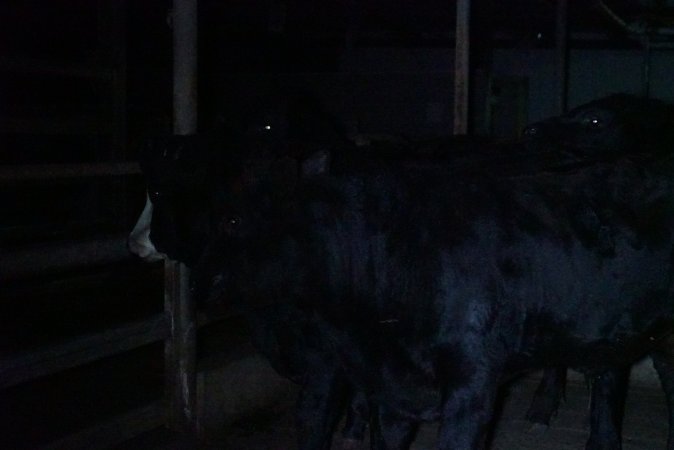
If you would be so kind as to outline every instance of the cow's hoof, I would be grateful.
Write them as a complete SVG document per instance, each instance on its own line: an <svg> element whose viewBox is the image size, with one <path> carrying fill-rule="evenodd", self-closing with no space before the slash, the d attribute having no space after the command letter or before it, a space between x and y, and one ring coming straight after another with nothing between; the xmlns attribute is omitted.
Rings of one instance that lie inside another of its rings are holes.
<svg viewBox="0 0 674 450"><path fill-rule="evenodd" d="M531 434L541 434L547 431L548 427L548 425L540 423L532 423L530 427L527 432Z"/></svg>
<svg viewBox="0 0 674 450"><path fill-rule="evenodd" d="M553 404L549 402L534 402L529 409L526 414L526 420L532 423L532 424L549 425L551 420L557 413L558 404Z"/></svg>
<svg viewBox="0 0 674 450"><path fill-rule="evenodd" d="M533 425L539 425L545 427L549 426L551 419L551 417L546 415L531 415L527 414L525 418L526 418L527 421Z"/></svg>
<svg viewBox="0 0 674 450"><path fill-rule="evenodd" d="M360 450L364 448L363 445L363 441L355 439L348 438L344 438L346 439L343 439L340 446L340 450Z"/></svg>
<svg viewBox="0 0 674 450"><path fill-rule="evenodd" d="M591 437L588 441L586 445L585 450L621 450L622 446L620 441L613 438L595 438Z"/></svg>

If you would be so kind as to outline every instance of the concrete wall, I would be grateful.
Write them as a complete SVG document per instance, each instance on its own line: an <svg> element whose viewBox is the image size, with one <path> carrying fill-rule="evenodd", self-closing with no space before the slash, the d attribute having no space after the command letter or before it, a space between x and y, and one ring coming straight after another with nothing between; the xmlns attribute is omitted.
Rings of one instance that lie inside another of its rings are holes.
<svg viewBox="0 0 674 450"><path fill-rule="evenodd" d="M311 91L353 130L368 133L404 134L413 137L421 137L451 134L452 127L453 77L453 50L448 48L357 48L342 55L339 72L305 73L292 73L276 75L243 74L222 76L222 92L213 94L219 98L218 104L226 103L233 92L240 96L245 92L260 92L260 87L278 83L283 86L296 86ZM619 92L641 94L643 53L638 50L575 50L570 51L568 106L572 107L609 94ZM528 98L526 102L525 123L537 121L557 114L556 70L554 49L498 49L493 52L491 66L491 77L501 79L521 78L528 86ZM651 66L651 97L674 102L674 50L653 50ZM484 130L483 124L488 103L495 100L488 95L489 80L484 71L475 71L472 112L476 131Z"/></svg>
<svg viewBox="0 0 674 450"><path fill-rule="evenodd" d="M366 117L362 125L384 132L402 128L412 134L422 135L451 131L451 106L453 98L453 51L449 49L395 49L365 48L355 50L344 56L342 63L343 77L353 76L352 96L359 111ZM638 50L577 50L571 50L569 57L569 81L568 104L572 107L609 94L618 92L641 94L643 53ZM493 52L492 78L519 77L528 79L529 92L528 105L528 121L536 121L556 114L556 71L554 50L542 49L498 49ZM674 50L653 50L651 60L651 97L674 102ZM475 95L477 102L472 108L484 108L479 95ZM376 110L381 112L379 117L371 117ZM477 90L487 88L478 84Z"/></svg>
<svg viewBox="0 0 674 450"><path fill-rule="evenodd" d="M569 58L569 80L568 103L570 108L611 93L622 92L640 95L642 87L642 52L635 50L571 50ZM556 71L554 50L497 50L493 56L493 76L521 76L529 78L529 120L536 121L555 114L556 94ZM671 82L674 71L674 51L655 50L652 55L651 68L651 96L669 101L674 100L674 86Z"/></svg>

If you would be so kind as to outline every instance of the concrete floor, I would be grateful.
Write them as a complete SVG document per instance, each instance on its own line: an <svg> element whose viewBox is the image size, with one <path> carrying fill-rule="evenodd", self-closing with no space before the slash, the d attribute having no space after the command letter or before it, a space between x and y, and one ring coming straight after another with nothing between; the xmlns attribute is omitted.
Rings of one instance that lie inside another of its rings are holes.
<svg viewBox="0 0 674 450"><path fill-rule="evenodd" d="M247 359L232 374L231 367L226 380L214 374L207 380L204 401L204 425L206 438L197 445L170 437L165 433L144 436L119 448L126 450L161 448L167 450L206 449L239 450L287 450L296 449L292 413L296 388L288 382L278 377L259 359ZM572 376L567 386L566 400L549 427L533 427L523 418L537 384L538 376L531 376L518 381L509 386L496 427L491 450L582 450L588 435L587 418L588 392L581 378ZM666 448L667 414L664 396L656 382L632 382L627 402L623 438L623 450L657 450ZM271 393L264 400L267 406L260 410L249 410L240 418L234 421L226 419L231 410L245 410L246 399L254 388L263 382ZM426 424L421 428L411 450L435 449L437 424ZM332 449L342 449L342 442L337 434ZM240 378L241 374L253 370L256 375ZM360 448L369 448L366 441Z"/></svg>
<svg viewBox="0 0 674 450"><path fill-rule="evenodd" d="M582 450L588 435L587 417L588 395L584 385L576 382L568 383L566 401L549 427L533 426L523 418L536 386L535 380L529 379L512 385L496 427L492 450ZM657 389L646 387L633 387L630 391L626 412L623 437L623 450L650 450L665 449L667 429L666 407L662 393ZM259 428L251 422L243 422L230 429L231 434L223 441L220 447L213 441L214 448L232 450L260 449L271 450L292 449L295 441L291 415L287 413L268 417L269 421L264 426L264 416ZM436 449L437 424L426 424L421 428L411 450ZM340 439L332 447L339 449ZM360 447L366 450L369 446L365 443Z"/></svg>

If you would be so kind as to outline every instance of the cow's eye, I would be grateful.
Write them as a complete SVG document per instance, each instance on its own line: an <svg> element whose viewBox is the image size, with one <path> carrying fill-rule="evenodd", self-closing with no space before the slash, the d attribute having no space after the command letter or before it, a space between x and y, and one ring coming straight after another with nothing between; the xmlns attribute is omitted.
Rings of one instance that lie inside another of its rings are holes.
<svg viewBox="0 0 674 450"><path fill-rule="evenodd" d="M157 189L149 189L148 192L149 198L152 203L156 203L162 196L161 191Z"/></svg>
<svg viewBox="0 0 674 450"><path fill-rule="evenodd" d="M585 125L593 128L597 128L601 126L602 124L601 120L597 117L596 116L592 116L584 119L584 123Z"/></svg>
<svg viewBox="0 0 674 450"><path fill-rule="evenodd" d="M226 232L224 233L230 234L234 233L241 225L242 219L238 216L229 216L222 220L220 225L221 231Z"/></svg>
<svg viewBox="0 0 674 450"><path fill-rule="evenodd" d="M607 122L608 117L604 114L596 112L588 112L580 117L580 122L583 127L590 130L598 130L604 128Z"/></svg>
<svg viewBox="0 0 674 450"><path fill-rule="evenodd" d="M233 227L237 227L239 226L241 222L241 218L237 216L232 216L227 219L228 222L227 222L229 226Z"/></svg>

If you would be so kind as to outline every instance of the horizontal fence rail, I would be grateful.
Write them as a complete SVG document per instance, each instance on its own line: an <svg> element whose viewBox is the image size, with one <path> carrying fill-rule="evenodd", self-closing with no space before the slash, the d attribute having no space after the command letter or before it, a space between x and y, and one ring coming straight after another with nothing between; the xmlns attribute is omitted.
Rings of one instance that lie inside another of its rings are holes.
<svg viewBox="0 0 674 450"><path fill-rule="evenodd" d="M56 164L28 165L14 165L0 166L0 183L16 182L23 181L37 181L54 180L72 178L93 177L137 175L141 174L140 165L136 162L109 162L105 163Z"/></svg>
<svg viewBox="0 0 674 450"><path fill-rule="evenodd" d="M163 402L159 401L114 417L91 427L62 438L43 446L40 450L82 450L112 448L143 432L160 426L165 423L165 409Z"/></svg>
<svg viewBox="0 0 674 450"><path fill-rule="evenodd" d="M72 117L59 117L25 118L14 117L10 118L4 117L0 120L0 133L17 134L80 136L87 135L109 135L112 131L112 125L107 121L88 115L81 115Z"/></svg>
<svg viewBox="0 0 674 450"><path fill-rule="evenodd" d="M0 253L0 282L14 280L37 274L59 270L66 270L79 267L117 262L133 258L127 247L127 234L122 234L115 235L73 242L37 245L22 248L18 250Z"/></svg>
<svg viewBox="0 0 674 450"><path fill-rule="evenodd" d="M65 63L58 61L30 58L0 58L0 71L10 73L47 76L54 76L68 78L82 78L87 79L92 78L96 79L111 80L113 72L111 68L92 64L83 64Z"/></svg>

